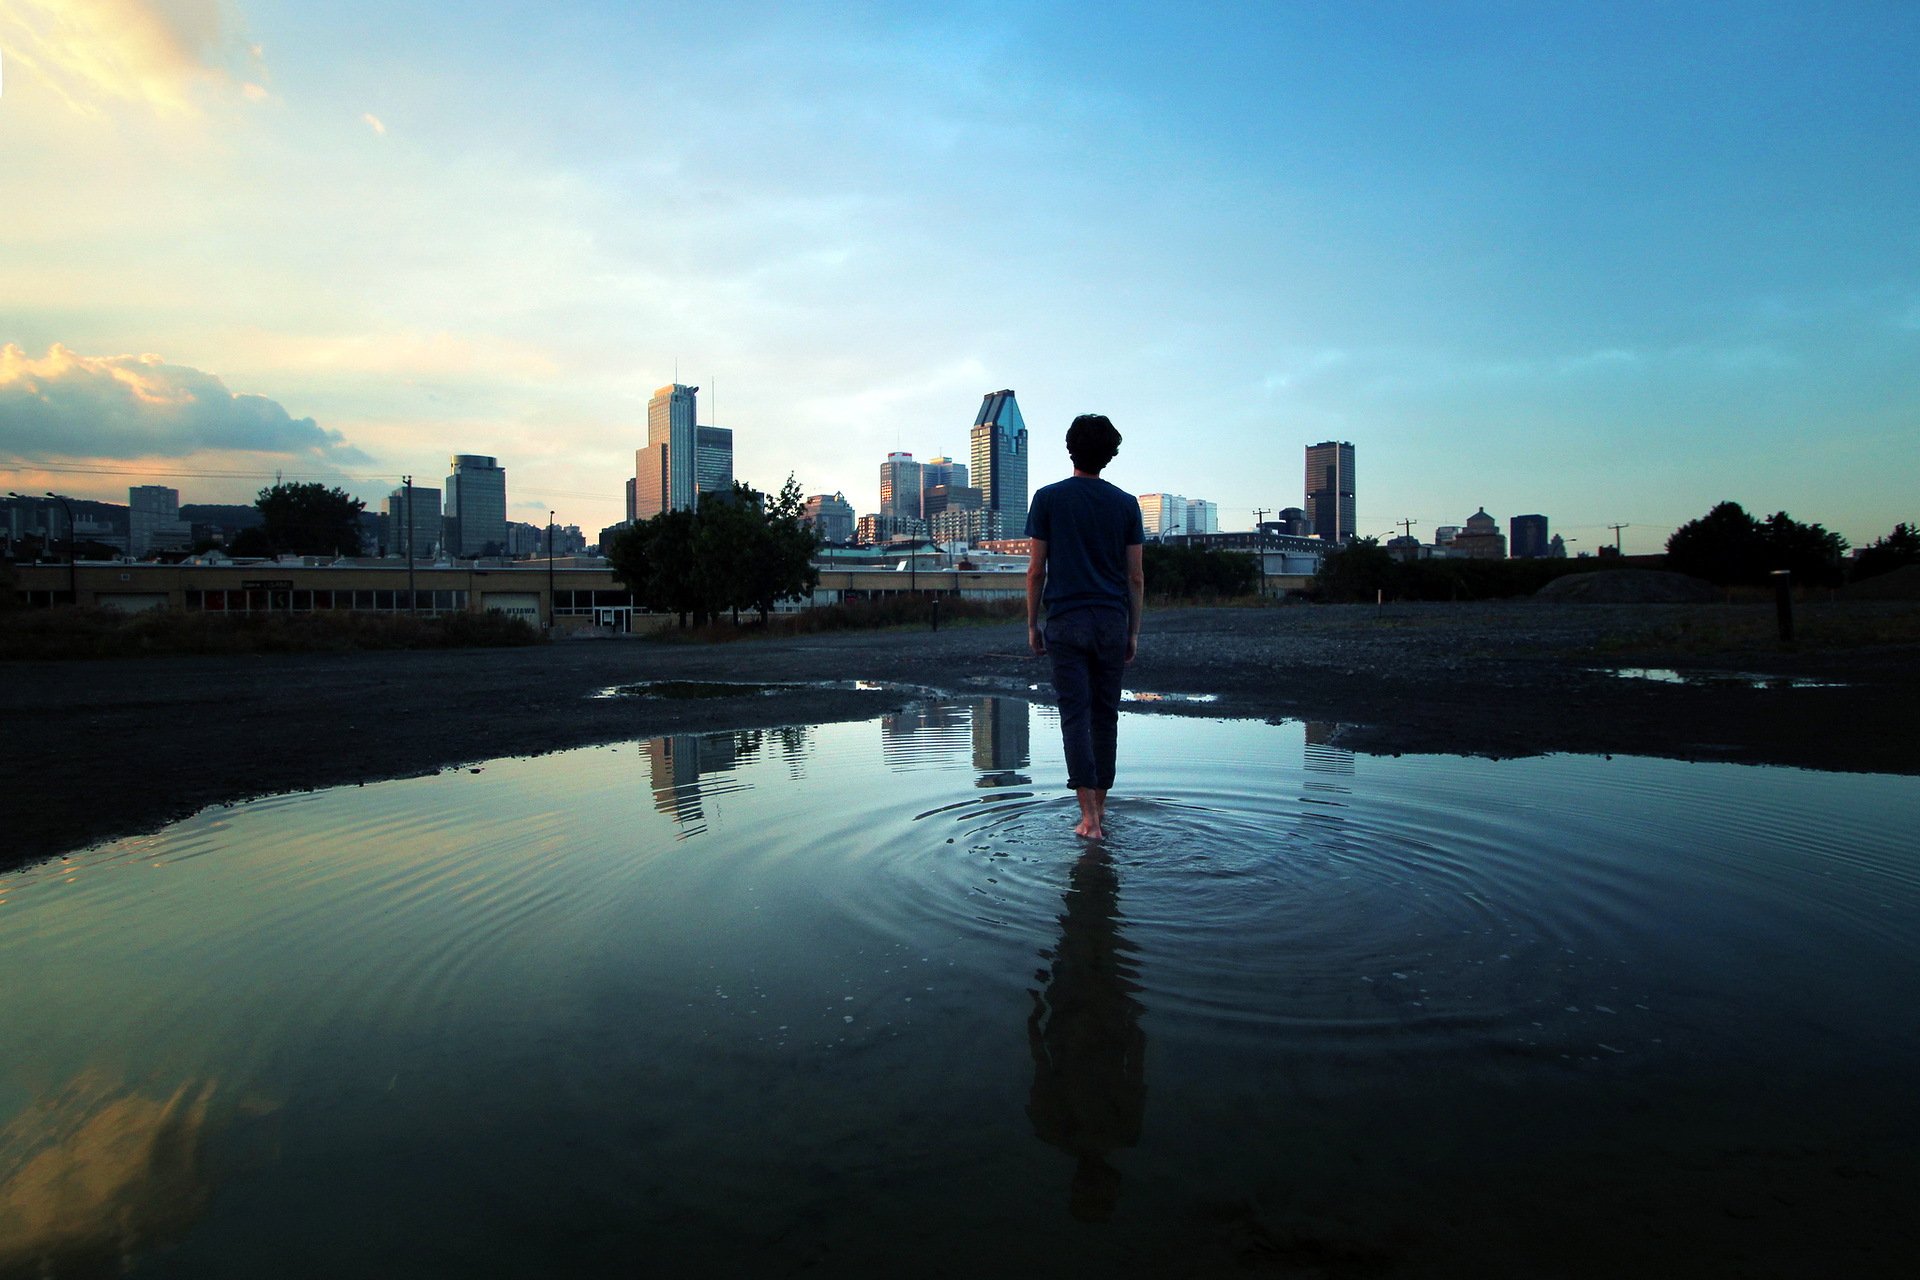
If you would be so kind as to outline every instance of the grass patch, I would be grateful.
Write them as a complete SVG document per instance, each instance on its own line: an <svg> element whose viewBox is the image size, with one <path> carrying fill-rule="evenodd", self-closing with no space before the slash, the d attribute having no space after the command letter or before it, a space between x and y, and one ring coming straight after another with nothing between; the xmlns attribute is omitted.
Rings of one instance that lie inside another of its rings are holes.
<svg viewBox="0 0 1920 1280"><path fill-rule="evenodd" d="M497 612L430 615L380 614L344 611L291 614L224 614L157 610L133 614L94 609L53 608L0 612L0 659L76 659L197 654L230 654L513 646L540 643L539 631L526 622Z"/></svg>

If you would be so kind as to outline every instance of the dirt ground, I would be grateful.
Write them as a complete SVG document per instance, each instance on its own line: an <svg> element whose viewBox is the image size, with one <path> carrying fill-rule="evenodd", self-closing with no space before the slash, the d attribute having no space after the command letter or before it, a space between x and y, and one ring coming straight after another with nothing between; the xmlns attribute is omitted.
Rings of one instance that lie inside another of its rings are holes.
<svg viewBox="0 0 1920 1280"><path fill-rule="evenodd" d="M1023 625L826 634L705 646L634 639L572 640L532 648L0 664L0 788L7 820L0 869L155 827L208 806L265 794L420 774L465 762L657 735L876 716L915 697L899 689L853 689L851 681L875 681L960 694L1050 695L1045 664L1027 653ZM1210 705L1136 704L1149 713L1297 719L1335 723L1339 745L1369 753L1430 752L1508 756L1553 752L1618 753L1860 771L1920 773L1914 730L1920 699L1920 609L1910 603L1804 605L1794 645L1778 641L1771 607L1751 605L1562 605L1528 602L1152 610L1128 684L1136 690L1217 695ZM610 687L647 680L849 682L773 693L683 700L593 696ZM1673 669L1693 679L1683 684L1617 674L1628 668Z"/></svg>

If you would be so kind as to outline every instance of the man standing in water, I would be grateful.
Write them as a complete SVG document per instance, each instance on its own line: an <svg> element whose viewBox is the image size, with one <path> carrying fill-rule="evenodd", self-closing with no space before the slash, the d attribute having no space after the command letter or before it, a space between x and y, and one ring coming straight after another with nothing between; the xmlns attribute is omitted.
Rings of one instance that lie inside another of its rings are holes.
<svg viewBox="0 0 1920 1280"><path fill-rule="evenodd" d="M1026 531L1033 545L1026 583L1029 644L1035 655L1051 655L1068 775L1081 809L1076 835L1102 839L1105 802L1115 777L1118 715L1124 665L1135 657L1144 601L1143 520L1136 498L1099 477L1122 443L1120 434L1105 415L1082 415L1074 420L1065 439L1073 467L1072 477L1038 489L1031 502ZM1044 630L1039 618L1044 603L1046 618Z"/></svg>

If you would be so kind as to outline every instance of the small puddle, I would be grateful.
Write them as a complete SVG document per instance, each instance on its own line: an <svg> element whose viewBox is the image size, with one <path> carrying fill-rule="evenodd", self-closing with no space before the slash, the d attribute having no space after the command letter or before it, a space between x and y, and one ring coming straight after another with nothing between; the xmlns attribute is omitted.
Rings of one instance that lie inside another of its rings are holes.
<svg viewBox="0 0 1920 1280"><path fill-rule="evenodd" d="M1138 690L1122 690L1121 697L1122 703L1165 703L1201 705L1219 702L1218 695L1210 694L1172 693ZM1027 686L1029 692L1050 692L1050 686L1034 683Z"/></svg>
<svg viewBox="0 0 1920 1280"><path fill-rule="evenodd" d="M1634 679L1696 687L1742 687L1760 689L1814 688L1847 688L1846 682L1824 680L1811 677L1793 677L1737 672L1684 672L1668 668L1635 668L1614 669L1608 673L1624 679Z"/></svg>
<svg viewBox="0 0 1920 1280"><path fill-rule="evenodd" d="M641 698L668 700L697 700L760 696L804 690L828 690L896 693L924 697L937 696L936 691L918 686L870 680L803 681L799 682L753 682L674 680L658 680L637 682L603 688L589 695L590 699Z"/></svg>

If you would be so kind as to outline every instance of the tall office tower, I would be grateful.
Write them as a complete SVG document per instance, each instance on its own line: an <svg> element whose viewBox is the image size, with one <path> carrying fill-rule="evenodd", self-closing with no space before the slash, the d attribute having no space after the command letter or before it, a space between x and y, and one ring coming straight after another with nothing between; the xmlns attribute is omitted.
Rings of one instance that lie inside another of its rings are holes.
<svg viewBox="0 0 1920 1280"><path fill-rule="evenodd" d="M452 455L451 472L446 481L444 513L448 528L447 549L462 558L486 554L489 546L496 548L492 554L504 554L506 547L506 475L493 456Z"/></svg>
<svg viewBox="0 0 1920 1280"><path fill-rule="evenodd" d="M729 493L735 480L732 429L707 426L698 426L695 435L695 481L697 494Z"/></svg>
<svg viewBox="0 0 1920 1280"><path fill-rule="evenodd" d="M917 519L921 517L920 495L921 483L921 468L910 453L904 452L889 453L880 470L880 515L896 519Z"/></svg>
<svg viewBox="0 0 1920 1280"><path fill-rule="evenodd" d="M675 383L658 389L648 405L647 445L636 452L636 520L645 521L668 511L692 509L697 503L696 460L696 399L698 388Z"/></svg>
<svg viewBox="0 0 1920 1280"><path fill-rule="evenodd" d="M856 525L856 514L842 492L829 495L821 494L807 496L803 519L815 529L824 545L848 545L854 540Z"/></svg>
<svg viewBox="0 0 1920 1280"><path fill-rule="evenodd" d="M969 437L973 485L982 491L994 538L1016 538L1024 536L1029 497L1028 480L1028 432L1011 389L986 393Z"/></svg>
<svg viewBox="0 0 1920 1280"><path fill-rule="evenodd" d="M157 549L185 549L190 543L190 525L179 520L179 497L177 489L161 486L135 486L129 488L129 524L128 553L137 558Z"/></svg>
<svg viewBox="0 0 1920 1280"><path fill-rule="evenodd" d="M387 520L386 549L388 554L412 558L432 558L442 541L441 491L437 489L423 486L411 486L411 524L407 508L409 487L403 486L390 491L387 503Z"/></svg>
<svg viewBox="0 0 1920 1280"><path fill-rule="evenodd" d="M1329 441L1307 446L1306 454L1304 509L1312 527L1313 535L1330 542L1342 543L1351 539L1355 532L1354 446L1350 443Z"/></svg>
<svg viewBox="0 0 1920 1280"><path fill-rule="evenodd" d="M625 501L625 523L632 524L635 518L637 495L636 496L637 477L628 477L625 481L624 487Z"/></svg>
<svg viewBox="0 0 1920 1280"><path fill-rule="evenodd" d="M924 518L931 521L944 512L955 510L973 512L982 511L984 502L981 490L970 486L938 485L922 488L922 510Z"/></svg>
<svg viewBox="0 0 1920 1280"><path fill-rule="evenodd" d="M943 486L949 489L965 488L968 484L968 469L966 464L954 462L951 458L943 455L931 458L921 465L921 509L924 516L930 519L936 512L928 507L928 496L932 490Z"/></svg>
<svg viewBox="0 0 1920 1280"><path fill-rule="evenodd" d="M1141 509L1143 526L1146 535L1157 540L1169 534L1187 532L1186 523L1187 498L1161 493L1137 495L1137 501Z"/></svg>
<svg viewBox="0 0 1920 1280"><path fill-rule="evenodd" d="M1218 532L1217 504L1208 500L1192 499L1187 502L1185 517L1185 532L1192 534L1205 534Z"/></svg>
<svg viewBox="0 0 1920 1280"><path fill-rule="evenodd" d="M1540 514L1517 515L1510 518L1510 556L1516 559L1549 557L1549 522L1546 516Z"/></svg>

